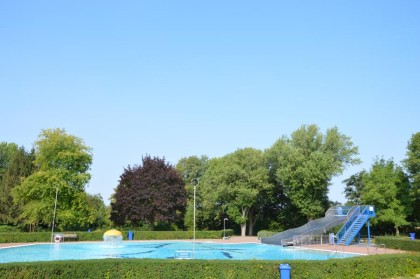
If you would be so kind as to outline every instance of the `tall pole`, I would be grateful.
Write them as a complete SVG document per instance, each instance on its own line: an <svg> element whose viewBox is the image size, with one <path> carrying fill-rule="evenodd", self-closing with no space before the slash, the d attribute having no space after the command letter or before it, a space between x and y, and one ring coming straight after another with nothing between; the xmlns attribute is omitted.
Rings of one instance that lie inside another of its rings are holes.
<svg viewBox="0 0 420 279"><path fill-rule="evenodd" d="M193 178L192 183L194 187L194 192L193 201L194 205L193 212L193 258L195 258L195 249L196 231L196 187L199 183L199 181L198 179L194 179ZM196 183L194 183L194 180L196 180Z"/></svg>
<svg viewBox="0 0 420 279"><path fill-rule="evenodd" d="M224 219L223 225L224 223L223 229L224 233L222 234L224 235L223 238L224 239L226 239L225 230L226 230L225 227L225 221L229 219L225 218Z"/></svg>
<svg viewBox="0 0 420 279"><path fill-rule="evenodd" d="M58 188L56 188L55 202L54 207L53 219L52 224L51 240L52 243L53 241L53 236L54 230L55 220L56 212L57 202L58 192Z"/></svg>
<svg viewBox="0 0 420 279"><path fill-rule="evenodd" d="M196 236L196 185L194 185L194 202L193 217L194 221L193 219L193 239L195 242Z"/></svg>

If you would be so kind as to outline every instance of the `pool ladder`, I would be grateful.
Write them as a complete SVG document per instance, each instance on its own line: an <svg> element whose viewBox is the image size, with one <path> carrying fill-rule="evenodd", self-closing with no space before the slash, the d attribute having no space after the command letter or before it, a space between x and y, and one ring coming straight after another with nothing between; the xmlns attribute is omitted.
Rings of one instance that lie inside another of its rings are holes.
<svg viewBox="0 0 420 279"><path fill-rule="evenodd" d="M175 252L175 259L190 259L194 258L192 256L192 251L186 250L179 250Z"/></svg>

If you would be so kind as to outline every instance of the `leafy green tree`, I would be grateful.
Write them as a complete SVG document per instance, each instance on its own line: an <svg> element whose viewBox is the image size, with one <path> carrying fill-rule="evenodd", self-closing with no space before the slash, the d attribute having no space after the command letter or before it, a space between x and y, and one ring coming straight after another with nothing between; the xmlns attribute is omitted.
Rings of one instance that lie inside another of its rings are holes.
<svg viewBox="0 0 420 279"><path fill-rule="evenodd" d="M360 205L361 203L361 198L362 192L364 188L363 182L363 178L366 174L366 170L362 171L350 176L350 177L342 182L346 184L345 191L344 189L345 196L348 200L349 205Z"/></svg>
<svg viewBox="0 0 420 279"><path fill-rule="evenodd" d="M22 180L27 177L34 172L34 167L33 163L34 159L34 150L28 153L23 147L19 147L10 157L10 161L0 181L0 222L11 224L16 224L16 219L22 210L13 202L13 198L11 193L13 188L21 183Z"/></svg>
<svg viewBox="0 0 420 279"><path fill-rule="evenodd" d="M416 132L418 133L413 134L408 144L406 154L407 158L403 162L403 164L408 173L411 185L410 194L411 198L413 201L413 211L410 217L416 227L420 225L420 132Z"/></svg>
<svg viewBox="0 0 420 279"><path fill-rule="evenodd" d="M358 156L358 148L354 146L349 137L340 133L336 127L327 130L326 134L322 134L316 125L303 126L291 134L290 138L284 136L277 141L267 152L270 159L269 166L271 172L275 172L277 182L282 188L283 192L298 209L301 212L310 220L320 216L324 213L329 204L328 197L328 189L332 177L342 173L345 168L349 165L360 163L359 159L354 156Z"/></svg>
<svg viewBox="0 0 420 279"><path fill-rule="evenodd" d="M209 167L200 184L204 192L203 197L205 206L212 208L217 208L228 215L229 219L233 221L241 226L241 235L245 237L247 222L249 225L249 235L253 235L253 228L255 220L255 210L258 203L258 198L262 191L269 189L272 185L268 181L268 171L265 164L263 153L259 150L251 148L240 149L219 159L211 160Z"/></svg>
<svg viewBox="0 0 420 279"><path fill-rule="evenodd" d="M89 209L89 213L88 224L90 228L95 229L105 227L110 225L109 217L109 211L103 200L102 196L99 194L92 195L90 194L86 194L87 204Z"/></svg>
<svg viewBox="0 0 420 279"><path fill-rule="evenodd" d="M203 211L202 200L199 182L206 171L208 167L209 161L208 157L203 155L202 157L194 156L186 157L179 160L176 166L177 171L180 173L184 182L187 193L187 204L184 222L184 225L188 228L192 230L193 226L194 214L194 184L196 187L196 227L198 230L202 230L211 226L210 224L206 224L205 221Z"/></svg>
<svg viewBox="0 0 420 279"><path fill-rule="evenodd" d="M224 163L223 158L212 158L208 163L208 167L206 171L200 180L193 180L191 184L197 183L197 207L198 213L196 213L198 218L204 225L206 229L214 230L219 229L223 218L226 217L226 208L219 202L217 188L218 190L217 178L216 178L219 174L217 169L222 169Z"/></svg>
<svg viewBox="0 0 420 279"><path fill-rule="evenodd" d="M173 166L165 162L165 160L155 157L146 156L142 158L142 165L133 167L126 168L120 178L120 182L115 191L111 205L111 220L118 225L124 225L129 221L134 227L145 221L153 231L157 222L173 223L183 219L183 215L185 211L186 199L186 192L184 183L180 175Z"/></svg>
<svg viewBox="0 0 420 279"><path fill-rule="evenodd" d="M271 189L263 192L261 198L262 202L261 227L273 231L283 231L290 228L298 226L306 222L306 216L301 213L299 209L293 203L290 198L285 192L282 182L277 178L278 160L277 154L269 149L265 151L266 162L269 175L269 182L273 185Z"/></svg>
<svg viewBox="0 0 420 279"><path fill-rule="evenodd" d="M58 229L74 229L88 226L88 208L86 198L85 188L90 178L89 169L92 162L92 158L91 149L85 145L82 139L68 134L62 129L49 129L42 130L35 144L35 158L34 163L36 168L35 172L23 180L21 184L15 187L12 192L15 203L22 207L22 212L19 217L24 224L29 224L47 226L51 224L53 213L56 192L58 189L57 213L56 217Z"/></svg>
<svg viewBox="0 0 420 279"><path fill-rule="evenodd" d="M376 217L372 221L373 224L381 223L388 223L393 225L397 235L399 235L399 228L410 223L406 222L407 213L407 207L398 199L398 195L402 192L401 188L407 186L404 176L400 167L396 166L392 160L385 161L383 158L375 161L370 171L364 175L362 181L364 185L361 198L363 204L368 204L375 205L376 209Z"/></svg>
<svg viewBox="0 0 420 279"><path fill-rule="evenodd" d="M2 180L4 175L9 167L15 152L18 150L18 146L14 143L1 142L0 145L0 183Z"/></svg>
<svg viewBox="0 0 420 279"><path fill-rule="evenodd" d="M13 221L10 215L10 209L12 205L12 201L10 199L11 194L10 193L11 189L13 186L12 184L5 180L9 180L5 177L8 171L12 161L13 156L18 151L18 146L13 143L1 142L0 145L0 222L5 223L9 223Z"/></svg>

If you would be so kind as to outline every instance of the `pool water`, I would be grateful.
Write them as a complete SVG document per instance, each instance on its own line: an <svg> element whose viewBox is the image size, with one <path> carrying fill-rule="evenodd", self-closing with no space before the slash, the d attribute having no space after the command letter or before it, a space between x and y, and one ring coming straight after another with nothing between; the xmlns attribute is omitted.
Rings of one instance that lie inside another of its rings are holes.
<svg viewBox="0 0 420 279"><path fill-rule="evenodd" d="M308 249L289 247L285 247L274 245L249 243L241 244L225 244L206 242L179 242L123 242L121 246L114 247L107 246L103 243L64 243L38 244L0 249L0 263L66 260L97 259L114 258L135 258L140 259L144 258L165 259L188 259L192 258L197 259L240 260L295 260L299 259L310 260L325 260L335 258L345 258L358 255L354 254L325 251L319 251Z"/></svg>

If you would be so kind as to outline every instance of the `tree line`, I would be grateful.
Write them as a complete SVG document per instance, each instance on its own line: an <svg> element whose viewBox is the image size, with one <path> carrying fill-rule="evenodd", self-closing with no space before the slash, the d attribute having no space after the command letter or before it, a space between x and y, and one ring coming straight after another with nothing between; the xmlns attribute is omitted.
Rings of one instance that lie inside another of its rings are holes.
<svg viewBox="0 0 420 279"><path fill-rule="evenodd" d="M68 134L62 129L43 130L30 151L11 143L0 143L0 223L19 226L26 229L44 229L51 226L55 194L58 190L56 226L62 230L92 229L112 225L128 228L159 230L192 230L195 216L197 230L221 229L224 220L243 235L252 235L262 229L279 231L298 226L310 220L321 217L334 202L329 200L328 193L332 178L342 173L348 166L359 164L358 149L347 135L342 134L337 127L330 128L323 134L316 125L303 125L289 136L282 136L268 149L243 148L221 157L193 156L181 158L174 166L161 158L144 155L139 165L126 166L112 196L110 206L106 207L100 195L86 194L86 186L90 179L89 169L92 162L92 150L79 138ZM372 221L385 232L391 228L398 234L400 229L411 225L419 226L419 198L420 132L412 136L407 147L407 156L400 166L391 160L376 159L371 168L355 174L344 181L347 204L372 204L376 206L378 216Z"/></svg>

